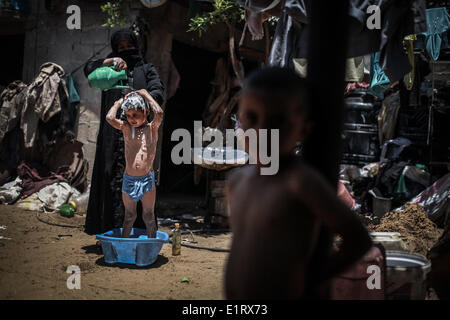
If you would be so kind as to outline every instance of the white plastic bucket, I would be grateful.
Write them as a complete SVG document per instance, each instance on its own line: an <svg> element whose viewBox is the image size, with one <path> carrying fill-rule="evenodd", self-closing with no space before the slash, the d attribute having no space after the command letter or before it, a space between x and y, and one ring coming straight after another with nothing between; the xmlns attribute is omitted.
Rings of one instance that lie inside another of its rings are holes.
<svg viewBox="0 0 450 320"><path fill-rule="evenodd" d="M425 300L426 294L426 283L427 275L431 269L431 262L421 255L403 252L393 251L386 251L386 298L389 300Z"/></svg>

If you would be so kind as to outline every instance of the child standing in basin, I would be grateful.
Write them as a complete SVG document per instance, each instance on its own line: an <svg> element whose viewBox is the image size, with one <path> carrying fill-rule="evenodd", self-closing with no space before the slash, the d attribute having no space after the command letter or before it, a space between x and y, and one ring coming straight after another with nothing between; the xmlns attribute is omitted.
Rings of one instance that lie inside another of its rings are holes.
<svg viewBox="0 0 450 320"><path fill-rule="evenodd" d="M155 158L158 136L158 129L163 119L163 111L160 106L144 88L127 94L124 98L117 100L109 111L106 117L107 122L114 128L122 131L124 137L126 166L123 178L122 193L122 197L125 209L122 237L129 237L133 225L137 217L136 210L137 201L142 201L142 217L146 227L148 238L156 238L156 222L154 216L154 210L156 191L154 181L153 163ZM127 120L126 122L116 118L116 114L120 106L125 113ZM155 115L152 121L148 123L147 118L151 111Z"/></svg>

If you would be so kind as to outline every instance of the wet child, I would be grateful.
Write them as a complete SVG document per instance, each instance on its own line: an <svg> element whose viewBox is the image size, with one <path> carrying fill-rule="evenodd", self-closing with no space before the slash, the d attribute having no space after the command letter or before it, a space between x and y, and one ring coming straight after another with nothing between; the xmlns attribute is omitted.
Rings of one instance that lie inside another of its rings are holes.
<svg viewBox="0 0 450 320"><path fill-rule="evenodd" d="M106 117L107 122L115 128L122 131L124 139L126 167L123 177L122 193L122 197L125 209L125 215L123 225L122 237L129 237L131 230L136 218L136 206L138 201L142 201L142 217L146 227L148 238L156 238L156 224L154 216L154 210L156 191L154 183L154 177L153 164L156 152L158 136L158 130L163 118L163 111L159 105L145 89L141 89L130 93L123 98L116 101L108 113ZM126 121L115 118L119 108L122 108L126 116ZM147 118L151 111L155 115L152 121L148 123Z"/></svg>
<svg viewBox="0 0 450 320"><path fill-rule="evenodd" d="M226 189L230 223L233 234L231 251L226 265L225 280L225 291L227 299L275 299L328 298L329 281L333 276L342 272L371 248L371 240L365 228L347 206L337 198L336 192L320 174L291 154L297 141L301 141L308 132L309 128L305 81L290 70L278 68L266 68L252 74L245 82L239 106L238 116L242 129L279 129L279 171L274 175L260 175L261 163L236 169L229 177ZM341 235L342 244L338 253L332 251L333 235Z"/></svg>

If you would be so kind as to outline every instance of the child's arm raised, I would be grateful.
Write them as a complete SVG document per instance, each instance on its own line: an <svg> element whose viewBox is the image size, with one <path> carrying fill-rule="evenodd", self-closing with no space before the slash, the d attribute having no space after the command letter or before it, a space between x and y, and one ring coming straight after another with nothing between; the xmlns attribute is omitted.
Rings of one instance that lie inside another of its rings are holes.
<svg viewBox="0 0 450 320"><path fill-rule="evenodd" d="M139 89L141 90L137 90L137 91L142 97L148 101L152 112L154 113L154 118L152 122L153 128L158 129L163 119L163 111L159 104L157 103L153 97L149 94L147 90L143 89Z"/></svg>
<svg viewBox="0 0 450 320"><path fill-rule="evenodd" d="M117 112L120 107L121 104L123 100L122 98L118 100L117 100L112 107L111 107L106 116L106 121L113 127L119 130L122 130L124 124L122 120L116 118L116 116Z"/></svg>

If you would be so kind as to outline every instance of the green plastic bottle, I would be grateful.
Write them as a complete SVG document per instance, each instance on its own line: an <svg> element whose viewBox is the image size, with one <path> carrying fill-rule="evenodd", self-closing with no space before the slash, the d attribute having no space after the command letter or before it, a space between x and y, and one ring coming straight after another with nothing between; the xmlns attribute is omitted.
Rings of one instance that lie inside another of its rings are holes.
<svg viewBox="0 0 450 320"><path fill-rule="evenodd" d="M60 208L60 212L61 216L69 217L73 217L75 212L73 206L69 204L63 204Z"/></svg>
<svg viewBox="0 0 450 320"><path fill-rule="evenodd" d="M130 86L117 85L118 81L127 80L126 70L117 71L112 67L106 66L98 68L91 72L88 76L88 80L91 87L103 90L118 89L130 89Z"/></svg>

